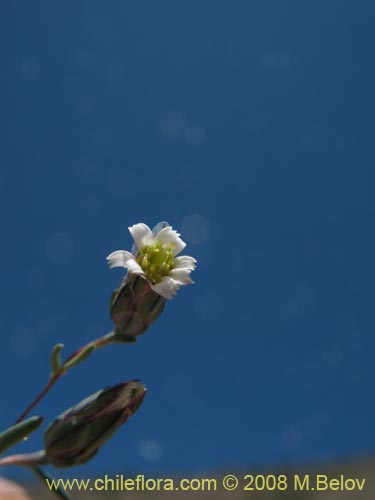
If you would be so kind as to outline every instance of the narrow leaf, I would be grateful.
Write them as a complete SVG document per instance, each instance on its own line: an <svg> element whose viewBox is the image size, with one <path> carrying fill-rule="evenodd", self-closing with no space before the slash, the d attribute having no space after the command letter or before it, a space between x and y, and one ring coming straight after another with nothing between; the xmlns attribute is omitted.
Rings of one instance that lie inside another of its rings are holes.
<svg viewBox="0 0 375 500"><path fill-rule="evenodd" d="M86 349L82 350L79 354L75 356L71 359L66 362L65 362L63 366L64 370L68 370L73 367L76 366L88 358L95 349L95 345L91 345L86 348Z"/></svg>
<svg viewBox="0 0 375 500"><path fill-rule="evenodd" d="M7 429L2 433L0 435L0 454L4 453L6 450L25 439L25 438L37 429L38 429L44 419L41 417L35 417L30 418L15 425Z"/></svg>
<svg viewBox="0 0 375 500"><path fill-rule="evenodd" d="M64 346L65 345L60 343L60 344L55 345L51 353L50 358L50 363L53 374L60 370L62 365L61 360L61 352Z"/></svg>

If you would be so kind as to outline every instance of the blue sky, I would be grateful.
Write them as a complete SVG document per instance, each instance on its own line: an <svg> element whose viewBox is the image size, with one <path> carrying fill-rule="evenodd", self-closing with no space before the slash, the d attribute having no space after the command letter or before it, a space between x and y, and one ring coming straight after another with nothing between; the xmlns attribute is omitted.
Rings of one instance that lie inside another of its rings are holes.
<svg viewBox="0 0 375 500"><path fill-rule="evenodd" d="M0 79L1 111L0 192L2 238L0 323L2 339L0 365L4 406L0 406L0 426L7 426L48 378L48 358L52 345L63 341L67 354L89 340L111 330L108 308L110 294L122 278L121 270L108 270L105 257L114 250L132 248L127 227L140 221L152 225L166 219L181 232L188 245L185 253L197 258L196 285L182 289L151 329L135 345L107 347L65 377L37 410L49 419L94 391L122 380L140 378L148 387L147 397L136 415L82 472L109 471L200 471L259 465L295 464L367 455L374 452L373 354L374 350L373 285L374 281L373 112L373 6L370 2L338 1L219 1L101 2L94 0L75 2L15 2L2 7L1 30L3 53ZM21 449L41 447L40 434Z"/></svg>

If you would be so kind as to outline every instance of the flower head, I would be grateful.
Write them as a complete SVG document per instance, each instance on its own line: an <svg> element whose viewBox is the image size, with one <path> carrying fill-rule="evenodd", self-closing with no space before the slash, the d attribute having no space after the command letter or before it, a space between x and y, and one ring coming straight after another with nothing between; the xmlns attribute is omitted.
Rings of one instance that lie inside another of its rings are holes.
<svg viewBox="0 0 375 500"><path fill-rule="evenodd" d="M111 268L118 267L123 267L128 269L129 274L133 274L138 275L149 282L152 289L158 294L167 299L171 299L181 286L193 283L190 277L190 273L195 269L196 260L192 257L188 256L177 256L186 246L179 234L170 226L163 223L159 224L153 231L145 224L139 223L128 228L135 242L135 246L132 252L122 250L111 253L107 258Z"/></svg>

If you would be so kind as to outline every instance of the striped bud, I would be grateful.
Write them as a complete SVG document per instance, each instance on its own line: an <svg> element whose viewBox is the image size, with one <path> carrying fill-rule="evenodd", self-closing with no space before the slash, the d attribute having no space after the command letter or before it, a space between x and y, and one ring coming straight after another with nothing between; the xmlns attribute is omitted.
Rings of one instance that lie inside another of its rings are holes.
<svg viewBox="0 0 375 500"><path fill-rule="evenodd" d="M115 432L138 408L142 402L146 391L145 386L138 381L128 381L102 390L92 395L68 410L54 420L47 429L44 436L46 457L47 461L57 467L69 467L85 463L97 453L99 449Z"/></svg>

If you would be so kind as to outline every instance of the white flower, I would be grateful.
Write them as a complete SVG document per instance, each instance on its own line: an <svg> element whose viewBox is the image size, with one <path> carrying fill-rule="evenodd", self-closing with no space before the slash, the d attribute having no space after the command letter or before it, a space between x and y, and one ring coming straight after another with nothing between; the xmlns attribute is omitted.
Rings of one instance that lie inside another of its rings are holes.
<svg viewBox="0 0 375 500"><path fill-rule="evenodd" d="M121 250L111 253L107 258L110 268L119 267L123 267L127 269L130 274L137 274L149 282L152 289L160 295L167 299L172 299L173 296L182 285L193 283L190 277L190 273L195 269L196 260L192 257L188 256L176 256L187 246L181 239L179 234L170 226L164 227L154 234L146 224L140 223L128 228L136 244L137 250L135 255L130 252Z"/></svg>

